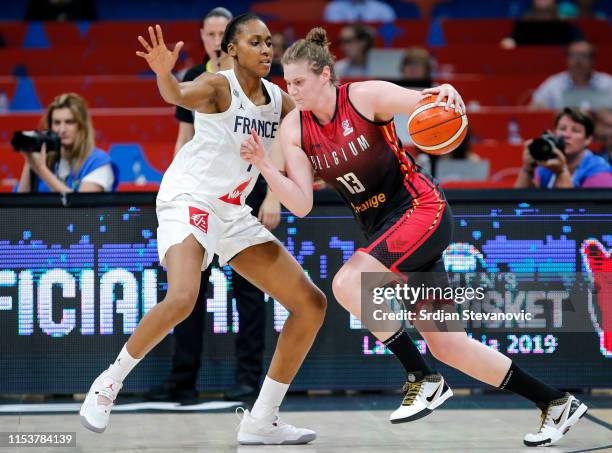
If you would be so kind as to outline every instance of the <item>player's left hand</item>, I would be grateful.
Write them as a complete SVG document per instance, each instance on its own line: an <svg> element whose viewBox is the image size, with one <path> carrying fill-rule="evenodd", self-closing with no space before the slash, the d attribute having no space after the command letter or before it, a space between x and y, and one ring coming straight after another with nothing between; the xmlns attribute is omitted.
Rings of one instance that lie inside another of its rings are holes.
<svg viewBox="0 0 612 453"><path fill-rule="evenodd" d="M248 138L243 141L240 148L240 155L243 159L259 168L261 164L266 158L266 153L262 142L255 129L251 129L251 134Z"/></svg>
<svg viewBox="0 0 612 453"><path fill-rule="evenodd" d="M562 173L565 171L569 171L565 154L558 149L553 147L554 158L539 162L537 164L548 169L557 175Z"/></svg>
<svg viewBox="0 0 612 453"><path fill-rule="evenodd" d="M443 84L436 87L426 89L421 92L423 96L434 94L437 94L436 103L441 102L446 98L446 103L445 110L454 109L459 114L464 114L466 110L464 102L457 90L451 84Z"/></svg>
<svg viewBox="0 0 612 453"><path fill-rule="evenodd" d="M280 221L280 203L277 198L273 196L268 192L263 202L260 207L258 214L258 219L267 229L271 231L279 225Z"/></svg>

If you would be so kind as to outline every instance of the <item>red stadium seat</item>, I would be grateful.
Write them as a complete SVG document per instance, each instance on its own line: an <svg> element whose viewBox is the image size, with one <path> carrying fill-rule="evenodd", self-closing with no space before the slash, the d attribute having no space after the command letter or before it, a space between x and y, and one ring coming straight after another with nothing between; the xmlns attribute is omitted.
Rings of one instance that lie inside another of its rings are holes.
<svg viewBox="0 0 612 453"><path fill-rule="evenodd" d="M156 141L161 142L172 142L176 141L177 123L173 116L174 108L170 108L117 110L107 109L94 110L91 115L96 132L96 140L101 143Z"/></svg>
<svg viewBox="0 0 612 453"><path fill-rule="evenodd" d="M62 48L38 49L0 49L0 72L6 74L12 74L17 66L25 67L28 75L56 75L113 74L135 74L149 72L146 62L136 56L134 52L137 48L136 44L128 45L120 46L112 46L98 47L85 45Z"/></svg>
<svg viewBox="0 0 612 453"><path fill-rule="evenodd" d="M11 189L19 180L24 163L24 159L23 156L15 152L9 142L2 140L0 143L0 187L7 185L9 185ZM12 135L12 129L9 134Z"/></svg>
<svg viewBox="0 0 612 453"><path fill-rule="evenodd" d="M306 2L300 2L280 0L272 0L263 2L260 1L252 4L251 8L253 12L264 18L276 19L289 18L293 18L297 21L301 21L322 22L325 7L328 2L325 0L313 0Z"/></svg>
<svg viewBox="0 0 612 453"><path fill-rule="evenodd" d="M0 79L0 92L5 92L8 98L8 99L12 99L14 94L17 83L16 79L11 76L2 76Z"/></svg>
<svg viewBox="0 0 612 453"><path fill-rule="evenodd" d="M0 36L4 41L6 48L21 48L27 29L27 23L19 21L0 21Z"/></svg>
<svg viewBox="0 0 612 453"><path fill-rule="evenodd" d="M472 151L479 155L483 159L490 161L490 167L489 174L491 175L490 179L499 179L505 177L501 172L522 166L522 158L523 146L504 143L503 141L497 141L486 143L475 143L471 145Z"/></svg>
<svg viewBox="0 0 612 453"><path fill-rule="evenodd" d="M189 42L199 40L199 29L201 26L200 20L186 20L166 21L144 20L142 21L101 21L92 23L87 33L86 38L89 43L100 45L106 45L110 44L123 46L128 45L132 45L140 46L137 40L138 34L148 39L148 26L153 26L160 23L164 33L164 40L168 43L172 43L180 41Z"/></svg>
<svg viewBox="0 0 612 453"><path fill-rule="evenodd" d="M472 111L468 111L469 124L472 140L474 142L482 142L488 140L494 140L500 142L506 142L508 138L508 126L511 121L516 121L519 127L519 134L525 139L539 136L543 131L553 127L554 112L548 111L538 111L521 108L484 108L476 112Z"/></svg>
<svg viewBox="0 0 612 453"><path fill-rule="evenodd" d="M432 53L436 57L440 70L466 74L478 74L484 76L492 76L504 74L511 75L528 75L537 73L550 74L565 69L565 51L562 47L540 46L519 47L515 49L507 50L502 49L497 44L476 44L472 45L456 44L449 44L449 46L432 49Z"/></svg>
<svg viewBox="0 0 612 453"><path fill-rule="evenodd" d="M154 168L162 173L166 171L172 161L174 153L175 141L162 142L154 141L141 141L140 144L141 145L147 160ZM175 121L175 131L178 130L178 123Z"/></svg>
<svg viewBox="0 0 612 453"><path fill-rule="evenodd" d="M506 74L494 76L466 75L461 75L447 79L436 80L437 83L451 82L461 94L466 104L475 103L484 106L509 106L528 105L534 90L547 78L547 74L519 75L511 75Z"/></svg>
<svg viewBox="0 0 612 453"><path fill-rule="evenodd" d="M602 45L609 46L612 42L612 26L608 20L602 19L580 19L575 22L584 34L587 40L594 43L598 46Z"/></svg>
<svg viewBox="0 0 612 453"><path fill-rule="evenodd" d="M155 79L151 77L141 78L143 77L129 76L80 76L54 77L40 76L33 79L34 85L40 101L43 106L51 102L54 97L60 93L69 92L76 92L86 99L90 108L121 108L144 107L161 107L168 106L159 94Z"/></svg>
<svg viewBox="0 0 612 453"><path fill-rule="evenodd" d="M565 70L566 66L565 48L557 46L527 46L506 50L502 49L496 44L479 44L477 45L449 45L445 47L431 49L432 54L436 57L441 71L459 74L478 74L482 76L494 76L501 75L524 76L537 74L550 75ZM598 46L598 56L594 66L598 71L612 72L612 60L604 57L612 52L612 47L609 42L607 46Z"/></svg>
<svg viewBox="0 0 612 453"><path fill-rule="evenodd" d="M46 22L44 25L44 29L47 37L52 47L69 47L81 44L86 44L86 40L81 34L76 23L74 22Z"/></svg>
<svg viewBox="0 0 612 453"><path fill-rule="evenodd" d="M498 43L505 37L509 36L512 30L514 21L511 19L443 19L441 23L442 28L446 42L450 45L470 44L494 44Z"/></svg>

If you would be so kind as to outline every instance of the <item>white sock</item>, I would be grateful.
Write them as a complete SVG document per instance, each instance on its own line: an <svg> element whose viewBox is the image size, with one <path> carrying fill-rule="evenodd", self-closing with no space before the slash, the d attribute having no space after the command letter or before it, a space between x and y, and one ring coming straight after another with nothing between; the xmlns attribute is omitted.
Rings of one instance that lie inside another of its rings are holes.
<svg viewBox="0 0 612 453"><path fill-rule="evenodd" d="M272 418L277 415L280 406L290 384L280 383L266 376L260 392L251 412L252 416L259 419L263 419Z"/></svg>
<svg viewBox="0 0 612 453"><path fill-rule="evenodd" d="M123 382L127 376L132 370L143 358L135 358L130 355L127 350L126 343L123 347L117 358L109 368L109 375L115 380L119 382Z"/></svg>

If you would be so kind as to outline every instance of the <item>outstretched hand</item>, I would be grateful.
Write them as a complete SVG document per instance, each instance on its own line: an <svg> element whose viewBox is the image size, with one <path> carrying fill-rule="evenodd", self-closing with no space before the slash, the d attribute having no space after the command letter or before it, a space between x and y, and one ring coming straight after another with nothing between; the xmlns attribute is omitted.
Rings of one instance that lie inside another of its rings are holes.
<svg viewBox="0 0 612 453"><path fill-rule="evenodd" d="M240 150L240 157L258 167L262 161L266 158L266 154L265 149L261 140L255 129L252 129L249 137L242 142Z"/></svg>
<svg viewBox="0 0 612 453"><path fill-rule="evenodd" d="M158 75L170 73L178 58L180 50L185 44L181 41L176 44L172 52L166 46L164 42L162 30L160 25L156 25L155 30L150 25L148 28L151 44L139 34L138 39L147 52L137 51L136 55L145 59L153 71Z"/></svg>

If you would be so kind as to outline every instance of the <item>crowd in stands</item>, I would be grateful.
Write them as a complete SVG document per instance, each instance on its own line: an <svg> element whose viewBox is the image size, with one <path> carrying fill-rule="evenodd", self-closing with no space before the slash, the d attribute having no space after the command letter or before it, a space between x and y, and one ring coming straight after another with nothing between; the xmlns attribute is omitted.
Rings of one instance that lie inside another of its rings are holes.
<svg viewBox="0 0 612 453"><path fill-rule="evenodd" d="M269 20L274 53L270 78L283 86L280 58L284 50L311 27L326 22L337 59L335 69L342 82L384 77L406 87L423 88L447 81L456 86L466 101L471 128L466 144L449 156L434 158L414 150L404 129L406 118L396 118L399 137L421 164L449 187L470 187L469 181L489 181L492 187L611 187L612 127L612 63L607 56L612 49L611 4L600 0L518 0L510 2L486 2L478 0L455 0L444 2L409 2L373 0L334 0L312 3L309 9L318 11L319 20L301 19L299 2L278 2L278 15ZM143 33L150 16L164 18L163 7L151 4L160 10L135 19L127 7L111 16L107 4L69 0L29 0L20 11L21 17L0 15L0 67L6 76L0 77L0 189L4 191L99 191L141 189L154 190L173 155L177 125L155 90L155 80L133 55L137 33ZM23 158L9 149L11 131L39 127L63 130L61 153L25 153ZM184 16L164 24L172 41L185 40L181 71L200 62L202 50L196 33L202 22ZM528 151L528 144L546 129L565 139L565 150L556 149L555 162L535 162ZM269 16L269 3L243 1L236 6ZM142 115L149 119L150 129L130 119ZM78 147L70 143L67 130L81 136ZM203 65L222 60L224 55L209 55ZM203 12L217 5L200 1ZM282 17L294 10L296 16ZM92 122L99 125L95 135Z"/></svg>

